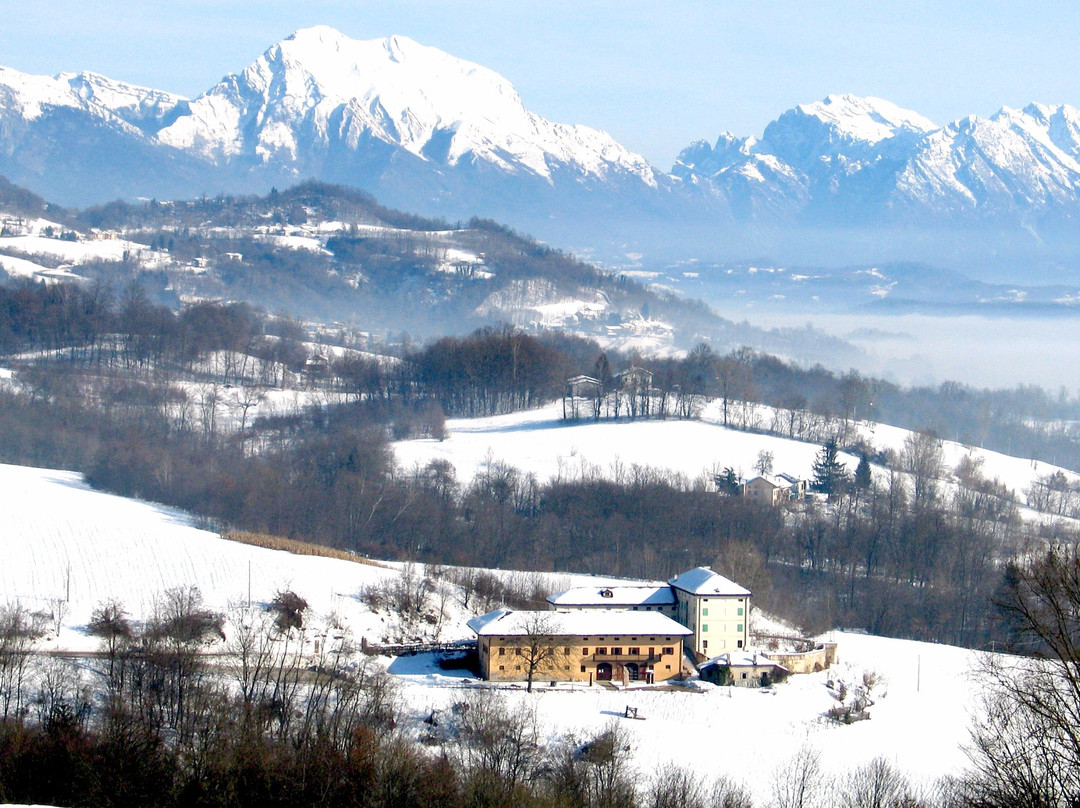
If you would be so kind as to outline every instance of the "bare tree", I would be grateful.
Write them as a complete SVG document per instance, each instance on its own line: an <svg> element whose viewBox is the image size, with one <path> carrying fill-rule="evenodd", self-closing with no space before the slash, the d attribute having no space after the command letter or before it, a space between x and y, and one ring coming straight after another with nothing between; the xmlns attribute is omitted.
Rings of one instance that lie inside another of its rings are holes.
<svg viewBox="0 0 1080 808"><path fill-rule="evenodd" d="M775 808L811 808L819 803L824 781L820 763L820 753L811 747L805 745L784 765L775 772L772 783Z"/></svg>
<svg viewBox="0 0 1080 808"><path fill-rule="evenodd" d="M879 756L850 773L840 784L837 793L838 804L843 808L901 808L914 804L907 779L885 759Z"/></svg>
<svg viewBox="0 0 1080 808"><path fill-rule="evenodd" d="M942 475L944 467L942 447L937 437L929 432L917 432L908 436L905 440L901 455L902 470L908 473L911 479L913 504L918 508L933 501L937 493L937 481Z"/></svg>
<svg viewBox="0 0 1080 808"><path fill-rule="evenodd" d="M520 644L516 647L521 650L521 655L526 674L527 692L531 692L535 678L553 668L554 661L558 654L555 638L558 626L554 612L529 612L523 623L523 632L520 636Z"/></svg>
<svg viewBox="0 0 1080 808"><path fill-rule="evenodd" d="M99 638L108 660L108 669L106 675L107 684L111 694L116 695L123 684L123 664L119 657L124 644L132 639L133 629L127 614L119 600L113 599L98 605L93 611L88 628L90 634Z"/></svg>
<svg viewBox="0 0 1080 808"><path fill-rule="evenodd" d="M707 788L702 778L689 769L673 764L668 764L654 773L647 787L644 804L647 808L705 808L709 804Z"/></svg>
<svg viewBox="0 0 1080 808"><path fill-rule="evenodd" d="M772 473L774 458L773 452L765 450L760 450L756 459L755 468L760 475L764 476Z"/></svg>
<svg viewBox="0 0 1080 808"><path fill-rule="evenodd" d="M987 657L984 674L991 688L974 726L972 756L976 772L968 783L980 806L1010 805L1054 808L1075 805L1080 798L1080 551L1075 547L1051 550L1041 557L1008 566L1004 591L998 605L1011 637L1011 649L1027 654L1019 657Z"/></svg>
<svg viewBox="0 0 1080 808"><path fill-rule="evenodd" d="M42 621L17 601L0 607L0 710L0 718L6 719L21 714L24 692L30 659L37 641L45 634Z"/></svg>

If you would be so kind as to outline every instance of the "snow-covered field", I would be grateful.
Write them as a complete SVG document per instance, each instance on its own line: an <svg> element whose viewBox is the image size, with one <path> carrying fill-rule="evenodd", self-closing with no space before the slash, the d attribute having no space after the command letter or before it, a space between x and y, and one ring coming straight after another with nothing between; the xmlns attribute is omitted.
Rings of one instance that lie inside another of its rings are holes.
<svg viewBox="0 0 1080 808"><path fill-rule="evenodd" d="M564 685L552 689L544 685L531 695L515 685L498 688L513 702L531 702L547 735L589 734L617 720L630 736L634 764L647 773L661 762L676 761L708 776L726 773L765 798L775 772L806 744L820 750L825 771L842 773L881 754L917 781L927 783L963 767L968 714L979 692L969 673L978 666L978 653L951 647L838 633L841 663L831 671L793 678L771 691L719 688L702 684L694 688L612 690ZM118 597L136 619L148 616L155 598L167 587L198 586L208 605L224 611L248 598L249 573L252 601L267 602L279 589L290 588L305 597L320 616L332 612L356 635L381 640L390 617L372 613L358 595L364 587L401 575L399 564L380 567L338 560L294 555L231 542L195 527L191 517L169 508L94 492L74 473L0 465L0 505L4 550L0 573L0 603L19 601L35 610L52 610L57 598L70 598L61 633L44 641L44 648L92 649L96 644L84 628L96 603ZM415 732L430 728L419 723L431 710L474 698L481 684L464 674L442 674L429 655L383 660L398 677ZM872 720L845 727L829 723L821 715L834 703L824 683L831 677L859 681L864 670L875 670L886 679ZM455 599L442 638L467 638L466 614ZM638 708L645 721L620 719L627 704Z"/></svg>
<svg viewBox="0 0 1080 808"><path fill-rule="evenodd" d="M806 479L812 478L812 466L821 445L723 427L719 401L706 406L699 420L563 421L560 402L533 410L486 418L447 420L448 438L441 442L431 439L401 441L393 444L399 462L407 468L439 458L453 463L460 479L469 480L493 461L503 461L535 475L540 479L594 477L616 478L631 473L633 465L669 470L694 480L704 474L707 480L727 466L743 477L753 477L760 452L772 453L774 472L784 472ZM998 478L1024 502L1024 492L1037 478L1061 470L1072 483L1080 483L1080 475L1058 467L947 440L941 442L946 483L963 456L981 463L981 473L989 479ZM906 429L861 421L858 427L865 439L876 448L900 452L911 433ZM761 424L770 422L773 414L770 408L755 404ZM839 458L853 473L859 458L841 451ZM874 467L876 475L885 471Z"/></svg>

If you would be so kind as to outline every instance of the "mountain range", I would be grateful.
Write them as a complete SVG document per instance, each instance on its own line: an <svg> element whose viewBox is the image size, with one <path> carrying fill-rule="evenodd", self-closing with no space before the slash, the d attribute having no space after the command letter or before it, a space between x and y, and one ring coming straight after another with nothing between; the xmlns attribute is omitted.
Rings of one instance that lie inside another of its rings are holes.
<svg viewBox="0 0 1080 808"><path fill-rule="evenodd" d="M609 232L614 239L677 225L739 233L844 230L1012 233L1042 246L1062 235L1068 245L1080 208L1080 109L1035 104L940 125L882 99L837 95L785 111L756 138L723 134L713 143L698 141L684 149L670 171L659 170L603 132L585 126L554 123L528 110L511 84L493 71L400 36L357 42L326 26L300 30L194 99L115 81L92 73L39 77L0 67L0 174L62 204L89 205L120 197L171 198L256 191L313 178L364 188L391 206L453 219L486 214L544 236ZM743 248L762 249L767 237Z"/></svg>

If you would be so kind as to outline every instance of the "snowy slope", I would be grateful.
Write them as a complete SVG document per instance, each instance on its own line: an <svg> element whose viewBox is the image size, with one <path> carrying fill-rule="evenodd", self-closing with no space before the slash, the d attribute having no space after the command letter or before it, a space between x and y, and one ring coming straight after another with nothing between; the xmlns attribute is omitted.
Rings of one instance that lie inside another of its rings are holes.
<svg viewBox="0 0 1080 808"><path fill-rule="evenodd" d="M612 478L629 473L633 465L670 470L693 480L704 474L710 481L713 474L729 466L741 476L752 477L760 451L772 452L774 470L810 480L813 462L821 447L817 444L723 427L719 401L706 406L699 420L566 421L561 418L561 403L539 409L488 418L447 420L449 436L444 442L424 439L393 443L399 463L407 467L426 464L434 458L452 462L460 478L468 480L492 461L506 462L543 480L555 477L571 479L594 476ZM1080 475L1052 465L950 441L940 441L947 480L964 456L981 465L981 473L989 479L998 478L1023 501L1024 491L1039 477L1061 470L1072 483L1080 482ZM900 452L911 433L908 429L861 421L857 427L868 444L879 450L888 449ZM773 409L757 405L749 417L762 426L771 422ZM859 458L840 452L840 459L853 473Z"/></svg>
<svg viewBox="0 0 1080 808"><path fill-rule="evenodd" d="M551 738L586 737L614 723L627 734L631 764L645 775L673 762L710 780L721 773L749 787L757 804L768 804L773 780L792 757L807 747L820 753L822 771L828 778L840 778L876 757L883 757L920 787L930 788L940 778L961 773L968 762L962 747L968 739L967 729L980 692L974 674L980 663L980 653L954 647L836 632L827 638L839 644L841 662L830 671L793 677L771 691L714 687L703 683L692 689L652 690L634 688L614 691L583 685L539 688L534 695L504 686L500 691L513 705L534 705L543 731ZM397 660L391 667L405 683L410 702L425 705L423 715L470 698L458 678L439 673L429 660L421 658ZM870 720L842 727L821 717L835 702L824 684L831 678L851 684L861 681L863 671L877 672L883 679ZM621 719L627 706L636 707L643 721Z"/></svg>
<svg viewBox="0 0 1080 808"><path fill-rule="evenodd" d="M268 602L279 590L289 587L307 599L318 614L341 613L358 633L371 632L378 637L378 623L356 599L361 588L396 574L390 569L318 557L298 556L223 540L215 534L195 528L192 517L169 508L92 491L76 473L0 465L0 500L4 517L4 562L0 567L0 602L19 601L33 609L50 611L54 598L69 598L69 611L60 640L64 647L95 648L97 641L81 632L96 605L117 597L136 620L150 616L155 601L167 588L198 586L208 605L222 611L247 599L250 573L252 602Z"/></svg>
<svg viewBox="0 0 1080 808"><path fill-rule="evenodd" d="M764 802L776 772L805 744L819 750L825 772L838 775L881 754L920 784L962 769L968 716L980 692L969 675L979 664L979 653L950 647L840 633L826 638L840 643L840 665L824 673L795 677L771 692L711 687L613 690L563 685L552 690L545 685L530 695L512 684L496 688L511 702L535 705L543 730L551 739L591 734L617 720L629 736L631 764L646 774L662 763L677 762L709 777L723 772L744 783ZM119 597L135 618L145 617L155 596L166 587L196 585L213 609L245 600L249 569L253 600L264 602L285 585L306 597L318 613L334 611L355 634L378 638L386 616L374 615L354 595L360 587L400 574L396 570L320 558L297 556L229 542L192 526L190 517L174 510L95 492L73 473L0 465L0 501L4 514L4 563L0 567L0 602L20 601L31 608L50 608L52 600L69 592L71 606L58 642L50 636L44 647L93 648L96 642L82 632L93 606L103 598ZM406 731L430 732L420 721L434 709L479 697L467 674L441 674L429 655L384 661L399 679L407 705ZM830 677L856 683L867 669L884 676L873 720L845 727L827 723L821 716L834 702L824 684ZM468 636L460 611L451 621L445 637ZM620 720L626 705L637 707L646 721ZM718 737L730 738L734 727L739 743L723 743L724 755L717 756Z"/></svg>

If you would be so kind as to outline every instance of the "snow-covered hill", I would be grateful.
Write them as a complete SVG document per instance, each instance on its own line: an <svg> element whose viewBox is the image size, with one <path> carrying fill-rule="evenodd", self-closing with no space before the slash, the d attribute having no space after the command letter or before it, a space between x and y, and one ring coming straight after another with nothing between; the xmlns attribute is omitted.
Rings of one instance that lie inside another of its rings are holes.
<svg viewBox="0 0 1080 808"><path fill-rule="evenodd" d="M618 720L627 734L631 764L646 773L669 761L712 775L724 773L750 787L763 801L777 772L805 745L819 750L824 772L841 775L879 755L921 784L960 770L966 762L961 746L979 690L969 675L978 665L978 653L956 648L838 633L829 638L840 643L841 664L829 672L797 677L771 691L718 688L703 684L684 690L611 690L581 686L541 687L532 695L510 685L496 688L511 702L534 705L543 732L552 739L595 732ZM183 512L91 491L78 475L66 472L0 465L0 498L4 513L4 562L0 567L0 601L50 611L59 599L68 597L59 638L49 634L42 647L88 649L96 645L84 628L94 606L104 598L119 598L136 620L148 616L153 601L166 587L198 586L208 607L224 610L247 599L249 575L253 602L263 603L285 586L306 597L321 617L333 612L338 625L378 642L389 616L372 613L357 593L363 588L402 575L400 566L387 567L290 554L231 542L197 528ZM431 729L420 722L433 710L468 698L478 684L465 673L441 673L429 656L382 660L397 677L407 705L406 731L426 735ZM821 715L834 703L824 683L829 679L857 682L867 669L883 677L873 720L845 727L827 722ZM444 638L468 637L459 601L453 599ZM716 756L717 738L731 732L735 727L741 743L724 745L724 756ZM646 721L619 720L627 704L637 708Z"/></svg>
<svg viewBox="0 0 1080 808"><path fill-rule="evenodd" d="M714 475L729 466L741 477L752 478L761 451L771 453L773 470L811 480L813 463L821 448L820 444L723 426L720 401L707 404L698 420L678 420L564 421L560 403L538 409L488 418L447 420L447 440L424 439L395 442L394 447L399 463L407 467L422 466L436 459L450 462L464 481L485 470L491 462L503 462L536 475L539 479L628 478L634 467L659 469L682 475L688 482L700 479L710 484ZM1060 471L1072 484L1080 483L1080 475L1052 465L942 439L942 483L948 487L957 484L953 472L965 457L978 467L983 477L1000 481L1023 502L1026 491L1040 478ZM861 421L855 427L865 444L879 451L890 450L899 454L912 433L904 428ZM743 423L755 430L770 425L778 413L771 407L738 403L731 406L730 423ZM840 459L853 474L859 458L841 451ZM1021 509L1029 518L1040 518L1036 512ZM885 469L874 466L875 474L888 474Z"/></svg>

